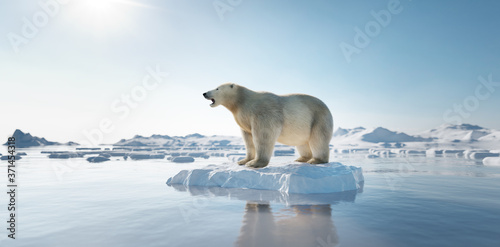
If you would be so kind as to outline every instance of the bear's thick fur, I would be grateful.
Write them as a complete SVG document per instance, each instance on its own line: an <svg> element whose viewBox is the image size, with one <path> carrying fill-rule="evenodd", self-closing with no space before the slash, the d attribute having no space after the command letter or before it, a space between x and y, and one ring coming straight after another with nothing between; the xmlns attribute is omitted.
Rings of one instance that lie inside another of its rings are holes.
<svg viewBox="0 0 500 247"><path fill-rule="evenodd" d="M297 147L300 157L297 161L314 164L329 163L329 143L332 137L333 129L333 118L328 108L320 99L304 94L291 94L279 96L268 92L256 92L239 85L231 83L227 83L203 94L205 98L212 101L211 107L222 105L232 112L237 123L241 128L246 147L246 158L237 163L256 168L268 166L276 141L288 145Z"/></svg>

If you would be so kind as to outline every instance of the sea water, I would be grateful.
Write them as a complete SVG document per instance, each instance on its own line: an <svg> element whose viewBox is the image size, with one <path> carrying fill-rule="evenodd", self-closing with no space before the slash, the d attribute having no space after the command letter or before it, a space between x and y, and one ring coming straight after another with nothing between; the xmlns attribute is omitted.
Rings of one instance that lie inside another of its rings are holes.
<svg viewBox="0 0 500 247"><path fill-rule="evenodd" d="M95 164L79 158L65 160L49 159L40 151L53 149L30 148L21 150L29 154L17 162L17 231L15 240L8 238L7 193L0 194L0 227L0 246L73 246L320 246L500 246L500 167L488 167L470 160L440 157L428 158L420 156L373 159L366 159L361 155L356 156L332 157L334 161L363 168L364 184L358 191L318 195L290 195L268 191L166 186L166 180L181 170L199 168L207 165L228 162L227 158L197 159L194 163L176 164L165 159L136 161L113 157L107 162ZM0 162L0 184L7 191L7 162ZM273 157L270 163L291 161L295 157Z"/></svg>

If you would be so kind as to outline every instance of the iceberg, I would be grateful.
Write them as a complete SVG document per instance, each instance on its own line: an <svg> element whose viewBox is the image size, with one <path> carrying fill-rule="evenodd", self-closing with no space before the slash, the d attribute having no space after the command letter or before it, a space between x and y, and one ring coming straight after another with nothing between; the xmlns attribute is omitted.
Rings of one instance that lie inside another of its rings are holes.
<svg viewBox="0 0 500 247"><path fill-rule="evenodd" d="M265 168L253 169L233 163L227 163L216 165L209 165L203 168L188 170L183 170L167 180L169 186L175 185L214 187L280 191L284 193L311 194L329 193L358 190L364 180L361 168L352 166L346 166L340 163L333 162L325 164L315 165L299 163L285 164L278 165L274 164Z"/></svg>

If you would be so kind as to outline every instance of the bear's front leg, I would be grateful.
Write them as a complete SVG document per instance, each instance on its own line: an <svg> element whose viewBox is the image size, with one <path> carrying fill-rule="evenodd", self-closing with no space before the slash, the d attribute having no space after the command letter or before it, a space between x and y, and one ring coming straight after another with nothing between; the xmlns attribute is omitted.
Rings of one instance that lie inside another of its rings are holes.
<svg viewBox="0 0 500 247"><path fill-rule="evenodd" d="M244 165L248 163L250 161L254 159L255 155L255 147L253 141L252 135L249 133L243 130L240 131L242 131L242 135L245 142L246 153L246 157L244 159L237 162L240 165Z"/></svg>
<svg viewBox="0 0 500 247"><path fill-rule="evenodd" d="M264 159L259 160L255 159L250 161L245 164L247 167L256 168L261 168L265 167L269 164L269 160L262 160Z"/></svg>
<svg viewBox="0 0 500 247"><path fill-rule="evenodd" d="M281 128L272 128L272 126L264 126L260 123L252 127L252 132L253 142L255 146L255 159L252 160L246 163L246 166L254 168L260 168L264 167L268 165L274 149L274 146L278 138L280 131L281 133Z"/></svg>

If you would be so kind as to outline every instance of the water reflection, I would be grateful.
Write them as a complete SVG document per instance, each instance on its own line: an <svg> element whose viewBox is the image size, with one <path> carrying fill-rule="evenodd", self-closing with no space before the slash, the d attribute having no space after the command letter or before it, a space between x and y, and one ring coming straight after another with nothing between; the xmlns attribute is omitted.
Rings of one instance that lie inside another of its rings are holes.
<svg viewBox="0 0 500 247"><path fill-rule="evenodd" d="M333 193L311 194L288 194L277 191L246 189L213 187L195 186L187 186L180 184L175 184L167 185L178 191L187 192L194 196L216 197L226 197L232 200L252 201L258 203L260 202L265 203L277 203L284 204L288 206L293 205L317 205L336 204L341 201L348 202L354 202L357 193L362 193L364 184L362 181L358 190Z"/></svg>
<svg viewBox="0 0 500 247"><path fill-rule="evenodd" d="M188 186L173 184L169 186L179 191L189 192L192 196L202 196L211 197L215 196L226 197L230 199L246 201L245 209L239 235L234 245L240 247L263 246L298 246L302 247L315 246L337 246L339 240L332 216L332 206L340 202L354 202L357 194L362 192L363 183L358 191L352 191L324 194L288 194L275 191L244 189L212 187ZM283 204L287 207L278 206L272 207L273 204Z"/></svg>
<svg viewBox="0 0 500 247"><path fill-rule="evenodd" d="M331 216L331 205L294 205L289 208L283 209L279 212L273 213L270 204L247 202L239 237L234 246L248 247L255 246L295 246L299 247L316 246L336 246L338 243L338 235Z"/></svg>

